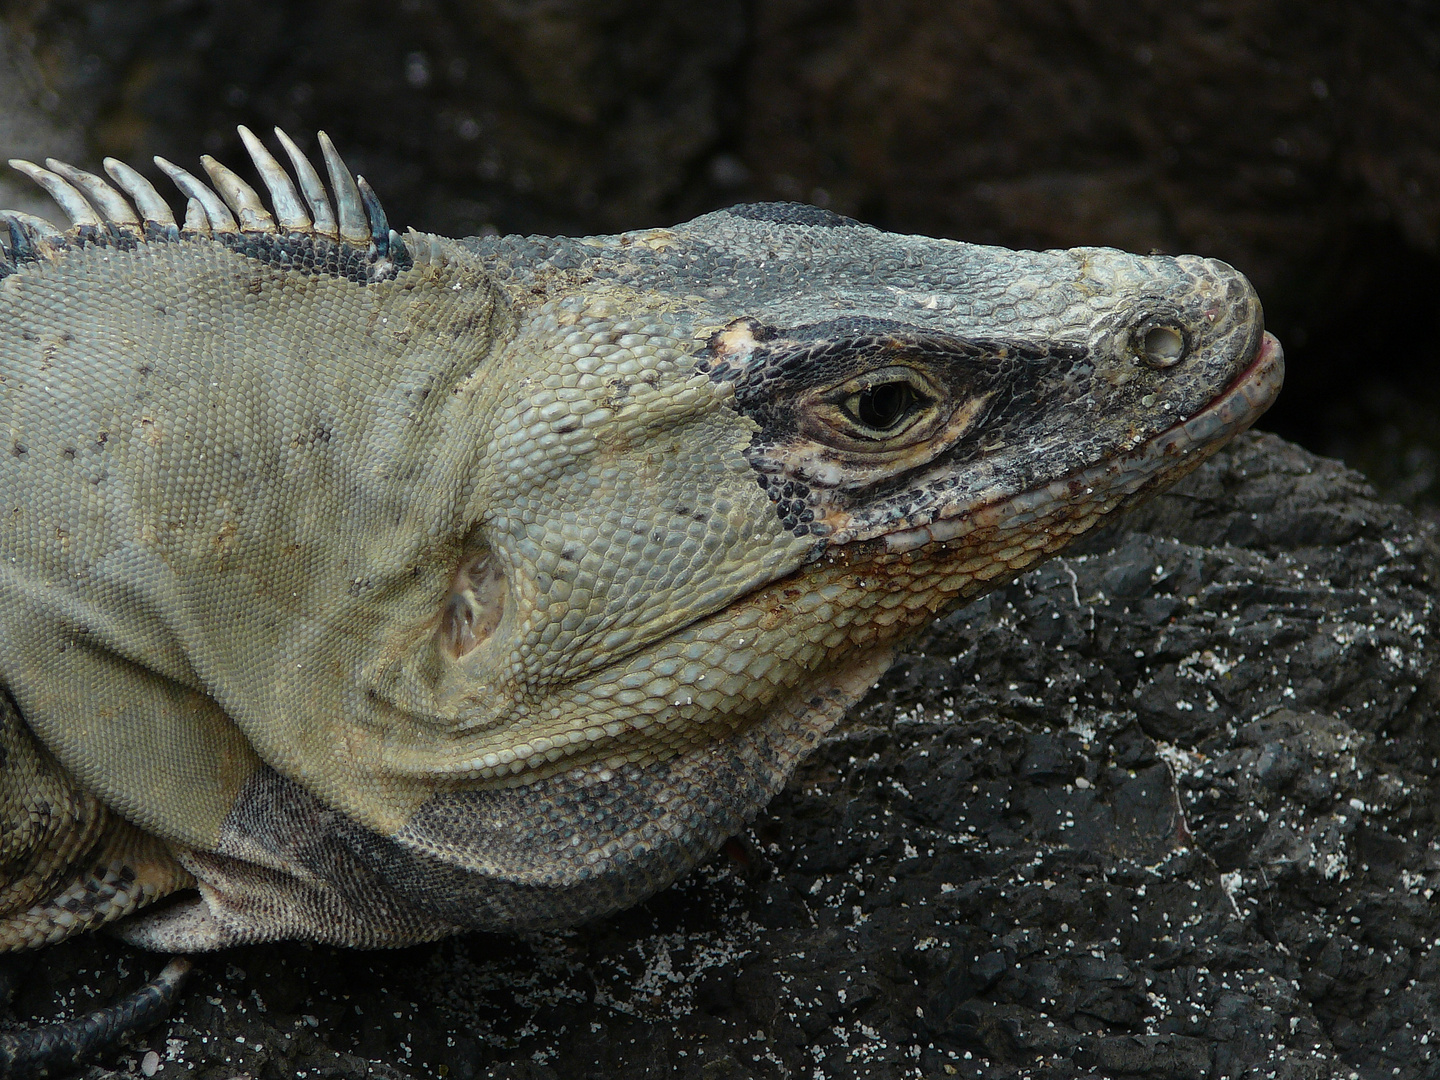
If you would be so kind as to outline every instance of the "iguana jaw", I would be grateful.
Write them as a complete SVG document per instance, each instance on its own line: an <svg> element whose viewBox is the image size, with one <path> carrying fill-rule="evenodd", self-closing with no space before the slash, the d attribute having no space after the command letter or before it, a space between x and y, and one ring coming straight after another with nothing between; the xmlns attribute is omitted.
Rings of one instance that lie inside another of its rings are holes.
<svg viewBox="0 0 1440 1080"><path fill-rule="evenodd" d="M1172 481L1195 467L1237 435L1250 427L1272 405L1284 381L1284 353L1279 341L1269 333L1264 333L1252 361L1227 389L1201 411L1148 440L1138 448L1045 485L980 506L954 505L939 508L930 522L886 533L883 537L885 551L906 552L932 543L958 540L976 531L1020 526L1043 510L1049 512L1056 506L1091 500L1094 492L1131 496Z"/></svg>

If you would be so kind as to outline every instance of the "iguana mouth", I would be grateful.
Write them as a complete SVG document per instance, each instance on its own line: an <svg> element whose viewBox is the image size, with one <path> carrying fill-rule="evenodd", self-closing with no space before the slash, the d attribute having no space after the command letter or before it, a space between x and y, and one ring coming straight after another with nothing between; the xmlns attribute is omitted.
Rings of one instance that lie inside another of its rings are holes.
<svg viewBox="0 0 1440 1080"><path fill-rule="evenodd" d="M1271 405L1280 391L1284 376L1284 352L1276 337L1264 331L1252 361L1202 410L1157 434L1135 448L1041 486L978 506L969 504L940 507L932 521L875 537L889 553L909 551L931 544L957 539L978 531L1006 531L1048 514L1061 505L1116 500L1106 511L1192 469L1230 439L1249 428Z"/></svg>

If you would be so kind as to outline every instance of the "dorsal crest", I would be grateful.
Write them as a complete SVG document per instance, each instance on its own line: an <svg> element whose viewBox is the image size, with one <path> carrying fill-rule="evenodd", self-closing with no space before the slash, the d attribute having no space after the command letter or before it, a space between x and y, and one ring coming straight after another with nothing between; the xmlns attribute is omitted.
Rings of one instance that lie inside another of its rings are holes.
<svg viewBox="0 0 1440 1080"><path fill-rule="evenodd" d="M110 181L64 162L47 158L45 168L16 158L9 164L44 188L71 223L65 231L40 218L12 211L0 212L0 279L23 268L24 264L53 259L71 247L94 245L130 249L141 244L215 240L246 256L308 274L326 274L365 284L388 280L414 263L402 236L392 229L378 199L366 180L351 173L324 131L317 134L330 184L329 193L311 161L279 127L274 131L294 170L294 179L246 126L237 128L270 198L268 209L255 189L229 168L208 155L200 159L211 184L157 155L154 161L187 200L182 224L149 179L114 157L103 160Z"/></svg>

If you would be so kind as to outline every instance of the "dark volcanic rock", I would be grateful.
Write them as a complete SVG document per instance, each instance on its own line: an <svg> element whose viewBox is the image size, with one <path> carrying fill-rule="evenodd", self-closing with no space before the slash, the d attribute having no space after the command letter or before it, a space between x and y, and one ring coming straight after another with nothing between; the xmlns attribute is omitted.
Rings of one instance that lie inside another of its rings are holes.
<svg viewBox="0 0 1440 1080"><path fill-rule="evenodd" d="M1272 437L1246 436L1183 484L1077 550L944 620L893 669L745 836L693 876L632 912L569 932L512 940L481 935L386 955L282 944L207 956L177 1015L118 1063L132 1071L151 1048L168 1076L731 1077L1231 1077L1440 1076L1430 1042L1440 1015L1440 910L1430 900L1440 881L1436 643L1438 546L1400 509L1376 501L1356 475ZM73 1012L143 979L160 961L93 938L31 956L14 1010L21 1017Z"/></svg>

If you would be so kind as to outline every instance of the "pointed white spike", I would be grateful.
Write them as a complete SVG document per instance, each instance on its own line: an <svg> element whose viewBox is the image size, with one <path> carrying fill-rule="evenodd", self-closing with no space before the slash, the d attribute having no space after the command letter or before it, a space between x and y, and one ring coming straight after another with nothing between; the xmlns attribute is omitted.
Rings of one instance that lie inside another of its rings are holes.
<svg viewBox="0 0 1440 1080"><path fill-rule="evenodd" d="M215 187L228 205L238 215L241 231L248 232L275 233L274 218L263 205L257 192L230 169L208 154L202 155L201 162Z"/></svg>
<svg viewBox="0 0 1440 1080"><path fill-rule="evenodd" d="M123 196L98 176L52 158L46 158L46 165L52 171L60 175L79 190L104 219L115 224L138 226L140 222L133 209Z"/></svg>
<svg viewBox="0 0 1440 1080"><path fill-rule="evenodd" d="M322 131L317 134L335 198L341 239L356 244L363 244L371 239L370 228L356 181L326 133Z"/></svg>
<svg viewBox="0 0 1440 1080"><path fill-rule="evenodd" d="M102 221L81 193L57 174L22 159L9 159L9 165L39 185L53 199L75 226L98 226Z"/></svg>
<svg viewBox="0 0 1440 1080"><path fill-rule="evenodd" d="M295 171L299 186L312 215L315 232L333 238L339 237L338 226L322 181L313 165L284 131L277 126L274 130Z"/></svg>
<svg viewBox="0 0 1440 1080"><path fill-rule="evenodd" d="M106 171L120 188L133 200L145 223L152 223L161 227L172 227L176 224L174 216L168 204L149 181L130 166L112 157L106 157L103 162Z"/></svg>
<svg viewBox="0 0 1440 1080"><path fill-rule="evenodd" d="M6 219L11 219L35 232L40 239L47 241L63 240L63 232L52 223L46 219L18 211L8 210L1 215Z"/></svg>
<svg viewBox="0 0 1440 1080"><path fill-rule="evenodd" d="M208 219L209 227L203 230L191 230L198 232L236 233L238 228L234 218L219 196L187 171L156 155L154 162L165 172L187 198L195 200L199 203ZM187 205L187 229L191 214L190 209Z"/></svg>
<svg viewBox="0 0 1440 1080"><path fill-rule="evenodd" d="M0 216L8 234L11 259L17 267L21 263L52 257L58 245L64 242L63 234L49 221L16 211L4 211Z"/></svg>
<svg viewBox="0 0 1440 1080"><path fill-rule="evenodd" d="M269 191L278 223L282 228L292 231L308 231L312 225L311 219L304 209L289 176L253 133L242 124L237 129L263 182Z"/></svg>
<svg viewBox="0 0 1440 1080"><path fill-rule="evenodd" d="M382 257L388 256L388 239L392 231L389 227L387 217L373 189L362 176L356 176L356 182L368 223L370 238L378 253Z"/></svg>
<svg viewBox="0 0 1440 1080"><path fill-rule="evenodd" d="M183 227L183 231L206 236L211 236L211 224L205 208L199 199L192 197L188 197Z"/></svg>

